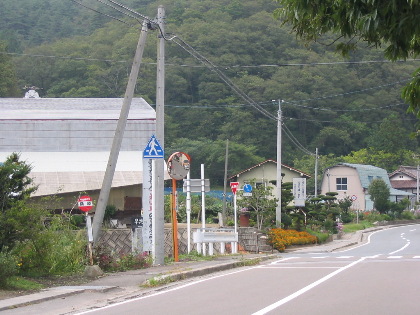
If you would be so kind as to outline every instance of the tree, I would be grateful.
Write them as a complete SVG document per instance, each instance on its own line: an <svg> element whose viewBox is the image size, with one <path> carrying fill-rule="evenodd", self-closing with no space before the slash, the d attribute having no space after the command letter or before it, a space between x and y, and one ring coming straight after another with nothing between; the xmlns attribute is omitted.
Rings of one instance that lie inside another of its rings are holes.
<svg viewBox="0 0 420 315"><path fill-rule="evenodd" d="M3 247L12 247L17 240L22 240L35 233L41 223L40 219L42 212L26 206L26 201L29 197L31 193L35 191L36 187L32 186L32 179L28 177L31 166L19 160L19 155L13 152L6 160L3 164L0 164L0 252Z"/></svg>
<svg viewBox="0 0 420 315"><path fill-rule="evenodd" d="M31 166L26 163L19 160L20 156L15 152L8 157L4 163L0 164L0 212L4 213L11 208L18 201L27 199L31 193L35 191L36 187L31 187L32 179L28 175L31 170Z"/></svg>
<svg viewBox="0 0 420 315"><path fill-rule="evenodd" d="M342 0L276 0L282 6L274 11L274 15L292 25L292 29L299 37L309 41L316 41L322 36L332 32L338 36L333 42L337 50L346 55L350 51L355 49L360 42L365 42L368 46L379 47L385 47L384 54L386 58L393 61L415 57L420 53L420 39L419 34L420 14L419 16L420 5L419 1L405 0L384 1L374 0L369 1L363 0L356 0L352 1ZM409 110L414 113L420 118L420 67L413 75L411 82L403 90L402 96L410 105Z"/></svg>
<svg viewBox="0 0 420 315"><path fill-rule="evenodd" d="M0 74L1 72L0 79L0 97L9 97L17 95L17 84L14 66L9 56L1 53L6 52L6 47L0 40Z"/></svg>
<svg viewBox="0 0 420 315"><path fill-rule="evenodd" d="M368 191L370 195L370 199L374 202L374 208L379 212L382 214L389 210L390 205L389 207L390 202L389 200L390 194L390 190L386 183L381 179L373 179L368 188Z"/></svg>
<svg viewBox="0 0 420 315"><path fill-rule="evenodd" d="M266 220L270 216L270 212L275 213L275 209L277 204L278 199L274 198L271 192L273 188L272 186L260 185L255 185L255 180L251 180L249 184L253 187L252 194L253 195L244 197L242 191L237 191L238 197L239 197L237 201L238 207L245 208L252 211L256 218L257 225L257 229L261 230Z"/></svg>

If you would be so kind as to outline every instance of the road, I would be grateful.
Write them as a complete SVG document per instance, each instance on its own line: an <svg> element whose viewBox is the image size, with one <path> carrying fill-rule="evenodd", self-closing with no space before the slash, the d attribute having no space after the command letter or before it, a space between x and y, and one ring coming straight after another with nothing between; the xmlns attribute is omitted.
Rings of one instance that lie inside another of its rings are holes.
<svg viewBox="0 0 420 315"><path fill-rule="evenodd" d="M420 314L420 305L417 300L420 293L420 225L386 229L372 234L368 242L362 246L335 253L321 254L305 254L301 255L285 254L282 259L264 265L236 270L180 285L168 290L90 312L89 314L115 314L119 313L146 314L360 314Z"/></svg>
<svg viewBox="0 0 420 315"><path fill-rule="evenodd" d="M71 314L246 314L343 314L420 314L420 304L417 299L420 294L420 225L410 225L382 230L372 233L365 244L339 252L327 253L284 253L281 259L256 266L236 269L182 282L148 295L109 305L83 312L76 312L79 308L75 305ZM38 309L36 305L31 305L31 313L36 315ZM58 302L54 300L48 307L50 312ZM9 314L18 314L11 310ZM15 310L21 312L25 310Z"/></svg>

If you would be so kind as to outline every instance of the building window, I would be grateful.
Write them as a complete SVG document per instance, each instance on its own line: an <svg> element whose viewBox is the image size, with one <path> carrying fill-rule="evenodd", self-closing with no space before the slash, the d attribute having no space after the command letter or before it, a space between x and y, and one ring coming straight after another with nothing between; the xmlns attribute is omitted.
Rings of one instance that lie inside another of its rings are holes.
<svg viewBox="0 0 420 315"><path fill-rule="evenodd" d="M346 191L347 189L347 178L336 178L336 187L337 191Z"/></svg>

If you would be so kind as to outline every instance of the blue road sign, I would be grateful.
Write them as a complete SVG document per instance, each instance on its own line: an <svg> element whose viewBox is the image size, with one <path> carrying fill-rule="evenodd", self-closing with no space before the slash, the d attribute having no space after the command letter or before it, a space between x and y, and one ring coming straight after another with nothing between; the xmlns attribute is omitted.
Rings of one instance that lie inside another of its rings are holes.
<svg viewBox="0 0 420 315"><path fill-rule="evenodd" d="M164 152L158 141L154 135L153 134L143 152L143 158L164 158Z"/></svg>
<svg viewBox="0 0 420 315"><path fill-rule="evenodd" d="M246 193L251 193L252 191L252 186L249 184L245 184L243 187L243 191Z"/></svg>

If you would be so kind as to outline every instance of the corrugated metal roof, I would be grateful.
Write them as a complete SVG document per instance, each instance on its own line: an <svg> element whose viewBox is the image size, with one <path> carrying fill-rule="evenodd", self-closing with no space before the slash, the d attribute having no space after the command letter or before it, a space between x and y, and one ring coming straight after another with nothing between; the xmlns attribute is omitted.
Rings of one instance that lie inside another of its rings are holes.
<svg viewBox="0 0 420 315"><path fill-rule="evenodd" d="M0 120L52 120L56 119L63 120L98 120L109 119L114 120L119 118L121 109L123 102L123 98L50 98L28 99L6 98L0 98L0 107L1 115ZM129 112L128 119L155 119L156 115L154 109L142 98L133 98Z"/></svg>
<svg viewBox="0 0 420 315"><path fill-rule="evenodd" d="M106 168L109 156L109 152L24 152L20 154L20 160L30 164L33 168L29 176L34 179L34 184L39 186L38 190L32 196L42 196L60 193L65 193L77 191L88 191L101 189ZM112 187L118 187L142 184L143 180L143 163L142 152L138 151L122 151L119 155L113 180ZM0 152L0 161L4 161L12 153ZM171 179L165 170L165 179Z"/></svg>
<svg viewBox="0 0 420 315"><path fill-rule="evenodd" d="M101 189L105 172L31 172L30 177L34 179L34 184L39 186L37 190L32 196L44 196L62 193L79 192L97 190ZM116 171L112 183L112 187L121 187L142 184L142 172Z"/></svg>

